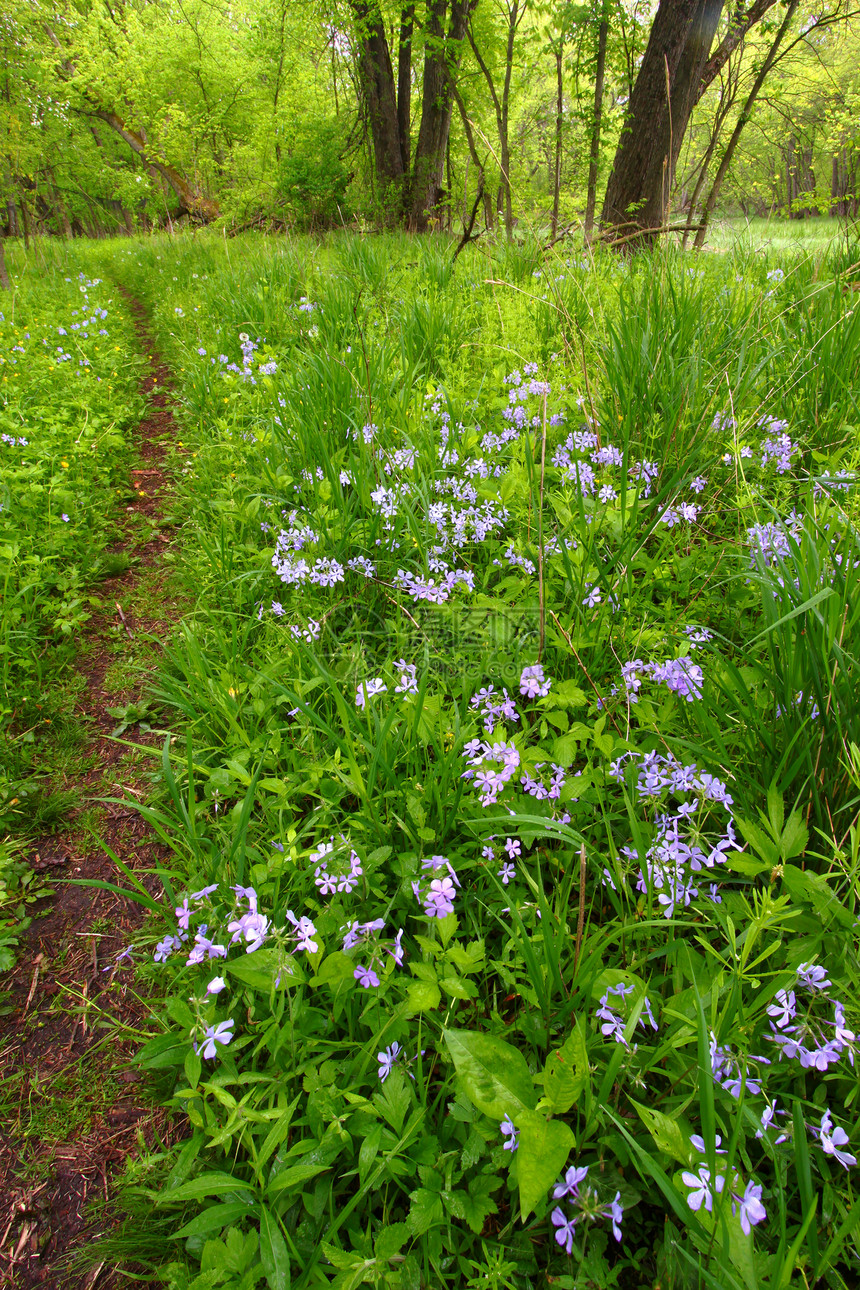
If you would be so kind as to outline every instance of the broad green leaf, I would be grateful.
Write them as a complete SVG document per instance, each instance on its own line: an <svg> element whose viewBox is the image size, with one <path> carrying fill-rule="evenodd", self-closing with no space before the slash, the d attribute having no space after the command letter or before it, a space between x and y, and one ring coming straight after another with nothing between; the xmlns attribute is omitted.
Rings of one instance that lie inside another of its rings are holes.
<svg viewBox="0 0 860 1290"><path fill-rule="evenodd" d="M253 1192L252 1185L224 1172L212 1171L185 1182L167 1192L162 1192L156 1201L156 1205L171 1204L185 1200L198 1199L211 1195L217 1195L232 1192Z"/></svg>
<svg viewBox="0 0 860 1290"><path fill-rule="evenodd" d="M585 1034L580 1018L560 1049L552 1052L547 1059L544 1070L544 1091L554 1113L563 1114L576 1104L588 1082L588 1061Z"/></svg>
<svg viewBox="0 0 860 1290"><path fill-rule="evenodd" d="M258 1212L254 1206L240 1202L227 1202L209 1206L181 1228L174 1235L176 1239L185 1239L189 1237L206 1235L212 1232L219 1231L246 1216L254 1215Z"/></svg>
<svg viewBox="0 0 860 1290"><path fill-rule="evenodd" d="M444 1038L455 1065L460 1085L473 1103L483 1113L500 1122L508 1115L514 1120L523 1110L533 1110L536 1104L534 1084L525 1059L520 1051L498 1037L478 1032L453 1030L442 1031Z"/></svg>
<svg viewBox="0 0 860 1290"><path fill-rule="evenodd" d="M519 1118L518 1125L520 1131L517 1158L521 1216L524 1221L550 1189L563 1171L571 1152L575 1146L575 1138L568 1124L560 1120L546 1120L536 1113L528 1114Z"/></svg>
<svg viewBox="0 0 860 1290"><path fill-rule="evenodd" d="M276 1174L267 1188L267 1196L271 1198L280 1194L284 1191L298 1186L326 1170L329 1166L325 1164L306 1163L297 1165L289 1166Z"/></svg>

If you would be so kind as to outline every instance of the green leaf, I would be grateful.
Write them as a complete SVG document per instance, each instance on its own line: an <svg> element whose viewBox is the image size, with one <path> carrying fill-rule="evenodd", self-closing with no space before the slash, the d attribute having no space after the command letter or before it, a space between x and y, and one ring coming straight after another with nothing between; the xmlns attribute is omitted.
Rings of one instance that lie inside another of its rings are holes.
<svg viewBox="0 0 860 1290"><path fill-rule="evenodd" d="M284 1191L303 1183L323 1172L329 1168L328 1164L312 1163L305 1163L288 1167L278 1172L269 1184L267 1190L267 1196L271 1198L280 1194Z"/></svg>
<svg viewBox="0 0 860 1290"><path fill-rule="evenodd" d="M508 1114L513 1120L525 1110L535 1110L536 1096L533 1081L524 1057L516 1048L496 1036L471 1031L443 1030L443 1036L456 1068L459 1082L465 1093L479 1110L500 1123Z"/></svg>
<svg viewBox="0 0 860 1290"><path fill-rule="evenodd" d="M407 995L406 1008L409 1015L435 1010L438 1006L441 999L441 991L438 985L431 982L421 981L410 981L407 986Z"/></svg>
<svg viewBox="0 0 860 1290"><path fill-rule="evenodd" d="M563 1171L571 1151L575 1146L575 1139L572 1131L565 1121L544 1119L536 1113L520 1117L518 1124L520 1131L517 1155L519 1189L522 1221L526 1220L538 1203L544 1197Z"/></svg>
<svg viewBox="0 0 860 1290"><path fill-rule="evenodd" d="M399 1253L403 1247L411 1238L411 1232L407 1223L400 1222L386 1225L376 1238L374 1250L377 1261L381 1263L386 1263L395 1255Z"/></svg>
<svg viewBox="0 0 860 1290"><path fill-rule="evenodd" d="M175 1239L185 1239L189 1237L200 1236L219 1231L246 1216L255 1215L257 1211L252 1205L240 1202L226 1202L210 1206L197 1215L174 1234Z"/></svg>
<svg viewBox="0 0 860 1290"><path fill-rule="evenodd" d="M759 825L736 815L735 821L745 839L767 866L772 867L779 863L780 856L778 847L767 835Z"/></svg>
<svg viewBox="0 0 860 1290"><path fill-rule="evenodd" d="M421 1235L432 1227L442 1222L444 1216L441 1193L421 1187L410 1194L410 1209L407 1222L412 1235L417 1237Z"/></svg>
<svg viewBox="0 0 860 1290"><path fill-rule="evenodd" d="M229 975L250 988L269 992L276 978L280 976L279 986L298 984L305 980L304 973L296 960L291 957L284 958L279 951L272 949L262 949L235 961L227 962L225 966Z"/></svg>
<svg viewBox="0 0 860 1290"><path fill-rule="evenodd" d="M277 1219L263 1206L260 1213L260 1257L270 1290L289 1290L291 1282L289 1259L286 1244Z"/></svg>
<svg viewBox="0 0 860 1290"><path fill-rule="evenodd" d="M690 1165L691 1157L689 1144L676 1120L653 1108L642 1105L630 1099L658 1148L686 1167Z"/></svg>
<svg viewBox="0 0 860 1290"><path fill-rule="evenodd" d="M201 1175L170 1190L159 1195L156 1201L157 1205L172 1204L181 1201L237 1191L253 1192L252 1185L225 1172L213 1171Z"/></svg>
<svg viewBox="0 0 860 1290"><path fill-rule="evenodd" d="M577 1019L575 1026L560 1049L549 1054L544 1069L544 1091L554 1113L563 1114L576 1104L588 1082L588 1061L585 1034L581 1019Z"/></svg>

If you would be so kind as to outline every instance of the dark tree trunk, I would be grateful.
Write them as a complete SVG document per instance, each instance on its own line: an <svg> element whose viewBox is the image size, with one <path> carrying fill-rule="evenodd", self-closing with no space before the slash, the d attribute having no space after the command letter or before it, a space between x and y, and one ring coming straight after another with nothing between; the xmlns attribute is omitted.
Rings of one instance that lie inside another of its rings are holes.
<svg viewBox="0 0 860 1290"><path fill-rule="evenodd" d="M608 21L605 4L601 6L601 18L599 28L595 80L593 115L587 189L587 199L584 234L586 242L590 242L592 238L596 199L597 183L599 162L606 52L608 36Z"/></svg>
<svg viewBox="0 0 860 1290"><path fill-rule="evenodd" d="M661 0L629 105L629 109L606 192L601 220L603 230L618 235L638 234L629 240L641 246L650 245L666 221L670 191L677 159L722 10L723 0Z"/></svg>
<svg viewBox="0 0 860 1290"><path fill-rule="evenodd" d="M448 8L448 0L428 0L426 26L427 42L424 64L421 119L411 180L408 220L414 231L425 232L430 214L437 206L443 194L443 173L453 106L452 88L458 71L472 0L452 0L447 37L444 30L444 22Z"/></svg>
<svg viewBox="0 0 860 1290"><path fill-rule="evenodd" d="M4 240L2 230L0 230L0 289L6 290L10 290L11 286L6 265L4 246Z"/></svg>
<svg viewBox="0 0 860 1290"><path fill-rule="evenodd" d="M411 92L411 64L415 0L403 0L400 10L397 84L378 0L351 0L359 46L359 74L373 146L375 176L381 200L396 218L404 218L417 232L426 230L429 213L437 206L444 191L443 179L453 105L452 89L457 75L469 12L477 0L428 0L424 27L425 45L421 118L414 157L410 167ZM396 186L396 198L389 191Z"/></svg>
<svg viewBox="0 0 860 1290"><path fill-rule="evenodd" d="M409 0L402 7L398 56L397 116L401 161L404 175L409 170L411 157L411 83L412 61L412 41L414 22L414 0Z"/></svg>
<svg viewBox="0 0 860 1290"><path fill-rule="evenodd" d="M359 72L369 120L374 153L374 168L383 201L392 182L401 181L404 173L398 126L397 102L392 65L381 12L375 0L352 0L358 28L360 49Z"/></svg>

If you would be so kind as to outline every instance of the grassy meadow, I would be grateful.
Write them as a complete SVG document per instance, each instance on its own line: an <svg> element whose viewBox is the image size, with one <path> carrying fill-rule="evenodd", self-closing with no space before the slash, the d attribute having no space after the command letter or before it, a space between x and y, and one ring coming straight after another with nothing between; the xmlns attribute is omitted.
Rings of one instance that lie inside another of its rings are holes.
<svg viewBox="0 0 860 1290"><path fill-rule="evenodd" d="M179 563L194 606L176 625L147 693L165 744L151 759L153 794L139 810L169 850L160 902L122 873L152 916L117 970L149 1004L150 1025L138 1062L185 1125L181 1144L131 1164L123 1202L133 1215L121 1252L175 1290L523 1288L855 1286L858 1275L856 1039L860 768L859 253L823 223L719 227L707 255L666 250L624 261L603 251L477 241L456 258L442 238L332 236L324 240L192 235L51 247L13 260L14 314L4 307L0 540L5 593L0 628L10 946L24 914L20 803L39 789L33 696L64 669L105 561L136 415L140 363L119 283L143 303L173 378L182 435L171 451Z"/></svg>

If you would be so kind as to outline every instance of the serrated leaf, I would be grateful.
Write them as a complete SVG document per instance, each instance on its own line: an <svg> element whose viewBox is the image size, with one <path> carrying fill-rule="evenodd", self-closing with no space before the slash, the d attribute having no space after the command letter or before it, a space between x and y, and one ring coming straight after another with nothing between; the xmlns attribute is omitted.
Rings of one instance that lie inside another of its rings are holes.
<svg viewBox="0 0 860 1290"><path fill-rule="evenodd" d="M410 1209L407 1222L413 1236L420 1236L436 1224L442 1222L444 1216L441 1196L440 1192L430 1191L423 1187L417 1189L410 1194Z"/></svg>
<svg viewBox="0 0 860 1290"><path fill-rule="evenodd" d="M447 975L441 979L440 985L452 998L466 1000L477 997L477 990L474 984L463 978Z"/></svg>
<svg viewBox="0 0 860 1290"><path fill-rule="evenodd" d="M377 1261L381 1263L386 1263L395 1255L399 1253L403 1247L411 1238L411 1232L407 1223L403 1222L386 1225L378 1235L375 1242L374 1250Z"/></svg>
<svg viewBox="0 0 860 1290"><path fill-rule="evenodd" d="M535 1109L536 1101L534 1084L525 1059L520 1051L498 1037L474 1031L444 1030L443 1036L456 1068L459 1083L469 1098L483 1113L500 1122L508 1115L515 1119L522 1111Z"/></svg>
<svg viewBox="0 0 860 1290"><path fill-rule="evenodd" d="M735 816L735 822L744 838L767 865L774 866L779 862L779 849L773 841L758 824L739 816Z"/></svg>
<svg viewBox="0 0 860 1290"><path fill-rule="evenodd" d="M441 991L438 985L431 982L419 981L412 981L407 984L407 994L406 1007L408 1015L414 1015L418 1013L435 1010L439 1005L441 998Z"/></svg>

